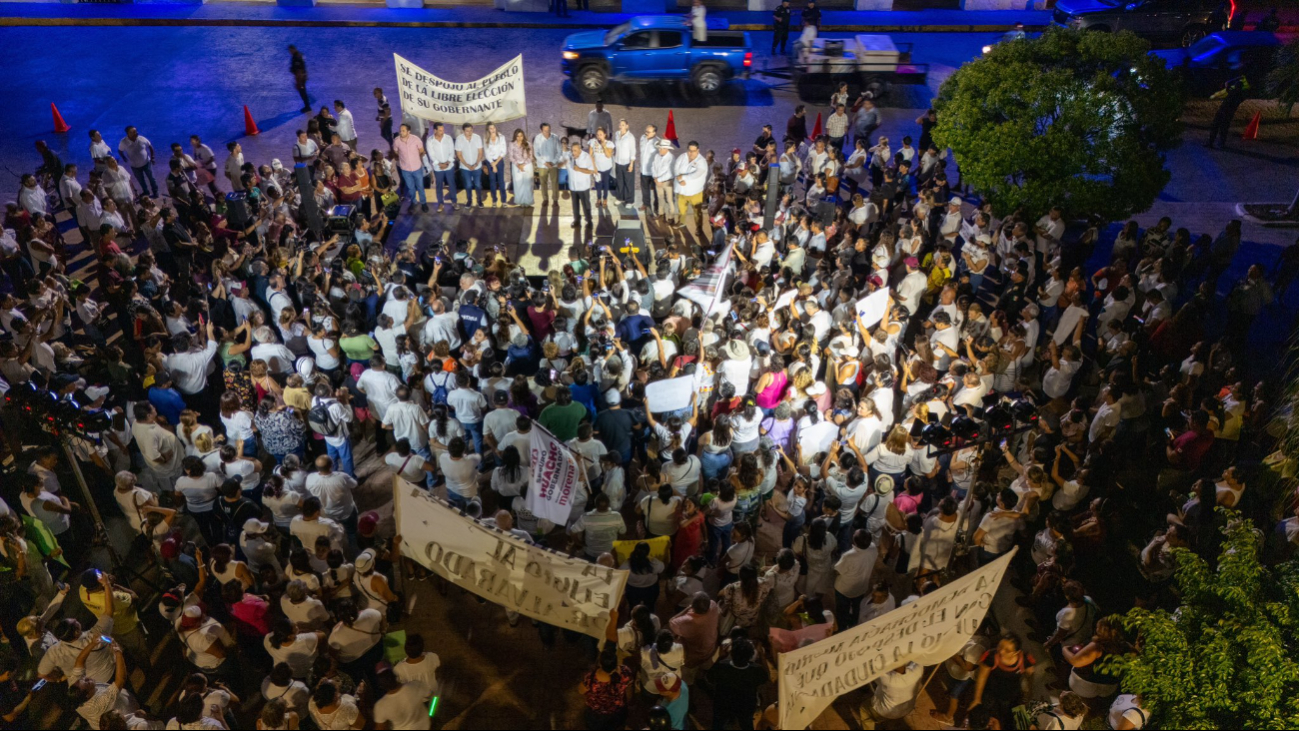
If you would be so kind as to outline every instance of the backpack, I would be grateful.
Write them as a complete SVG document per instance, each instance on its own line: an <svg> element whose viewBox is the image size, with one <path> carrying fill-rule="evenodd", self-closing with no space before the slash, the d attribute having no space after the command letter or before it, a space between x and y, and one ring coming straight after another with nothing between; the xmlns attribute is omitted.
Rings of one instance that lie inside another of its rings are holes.
<svg viewBox="0 0 1299 731"><path fill-rule="evenodd" d="M336 436L340 426L330 410L331 401L320 401L312 405L307 414L308 424L314 432L326 437Z"/></svg>
<svg viewBox="0 0 1299 731"><path fill-rule="evenodd" d="M451 380L451 374L444 371L440 375L444 376L440 384L436 379L437 373L430 375L429 379L433 386L433 389L430 395L433 405L443 405L447 404L447 397L450 390L448 386Z"/></svg>

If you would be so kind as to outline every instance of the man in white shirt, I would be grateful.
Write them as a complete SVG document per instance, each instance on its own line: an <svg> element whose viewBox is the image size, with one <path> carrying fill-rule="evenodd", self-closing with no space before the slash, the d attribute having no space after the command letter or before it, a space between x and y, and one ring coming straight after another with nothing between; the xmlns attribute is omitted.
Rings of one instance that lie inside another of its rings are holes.
<svg viewBox="0 0 1299 731"><path fill-rule="evenodd" d="M328 456L335 460L340 470L349 475L355 475L353 455L350 440L350 424L354 419L353 410L350 404L350 392L345 388L340 388L336 393L328 383L318 383L315 388L312 403L312 410L319 406L325 407L331 427L327 433L312 429L323 436Z"/></svg>
<svg viewBox="0 0 1299 731"><path fill-rule="evenodd" d="M447 405L454 409L456 419L472 438L474 450L477 454L482 454L483 426L484 413L488 404L482 393L470 387L470 380L467 373L462 372L456 375L456 388L447 394Z"/></svg>
<svg viewBox="0 0 1299 731"><path fill-rule="evenodd" d="M132 170L142 191L149 191L152 198L158 198L158 186L152 170L152 165L155 158L155 153L151 143L148 139L139 134L136 126L128 126L125 130L126 136L120 141L118 146L119 156Z"/></svg>
<svg viewBox="0 0 1299 731"><path fill-rule="evenodd" d="M316 472L308 475L305 482L307 492L320 500L322 515L342 525L347 533L355 533L357 514L353 494L357 484L355 479L345 473L333 471L333 462L328 456L322 455L315 460Z"/></svg>
<svg viewBox="0 0 1299 731"><path fill-rule="evenodd" d="M569 172L569 189L572 199L573 228L581 227L581 217L584 212L587 225L591 225L591 212L590 191L593 185L594 177L597 173L594 161L590 153L586 152L578 141L571 145L572 162Z"/></svg>
<svg viewBox="0 0 1299 731"><path fill-rule="evenodd" d="M838 103L833 114L828 117L825 124L825 132L828 137L831 148L842 151L844 141L846 137L850 119L846 113L846 106Z"/></svg>
<svg viewBox="0 0 1299 731"><path fill-rule="evenodd" d="M1039 271L1043 269L1044 262L1050 260L1055 252L1059 250L1062 238L1065 232L1065 224L1062 217L1062 209L1058 207L1052 207L1048 214L1042 217L1036 222L1034 230L1036 235L1035 248L1037 267Z"/></svg>
<svg viewBox="0 0 1299 731"><path fill-rule="evenodd" d="M653 172L653 161L658 155L658 144L657 129L655 125L647 125L644 134L640 137L639 146L641 201L640 211L650 210L655 216L659 213L659 202L655 192L655 180Z"/></svg>
<svg viewBox="0 0 1299 731"><path fill-rule="evenodd" d="M687 152L677 158L674 168L676 179L675 193L677 198L679 223L686 221L688 212L693 211L696 230L702 237L703 233L702 225L704 216L703 191L708 175L708 166L706 160L700 155L698 142L692 140L688 143Z"/></svg>
<svg viewBox="0 0 1299 731"><path fill-rule="evenodd" d="M1053 341L1049 344L1050 365L1042 380L1042 387L1047 396L1053 400L1061 400L1065 398L1072 385L1072 380L1079 370L1081 366L1080 354L1076 346L1069 344L1062 348Z"/></svg>
<svg viewBox="0 0 1299 731"><path fill-rule="evenodd" d="M238 142L231 142L227 143L227 149L229 153L224 168L224 173L231 185L232 191L239 191L243 190L243 186L241 178L244 161L241 147Z"/></svg>
<svg viewBox="0 0 1299 731"><path fill-rule="evenodd" d="M340 100L334 100L334 107L337 121L335 131L339 136L342 142L348 145L354 152L357 148L357 134L352 113L345 106L344 102Z"/></svg>
<svg viewBox="0 0 1299 731"><path fill-rule="evenodd" d="M191 408L196 408L196 401L207 387L208 377L215 369L213 359L217 352L217 344L214 337L214 327L210 319L206 326L206 342L182 333L173 338L173 345L177 346L174 353L163 357L164 366L171 374L177 389L186 399Z"/></svg>
<svg viewBox="0 0 1299 731"><path fill-rule="evenodd" d="M482 138L474 132L472 124L467 123L462 126L462 133L454 144L455 156L460 165L462 175L461 184L466 193L466 205L476 205L480 207L484 206L481 171L484 152L484 147ZM477 203L472 202L476 194Z"/></svg>
<svg viewBox="0 0 1299 731"><path fill-rule="evenodd" d="M840 626L852 627L857 625L858 613L862 599L870 591L872 575L878 560L878 548L872 544L872 535L868 530L860 529L852 535L852 546L839 558L834 567L835 574L834 589L836 602L835 611L836 619Z"/></svg>
<svg viewBox="0 0 1299 731"><path fill-rule="evenodd" d="M983 517L972 539L972 543L978 546L979 565L985 565L999 557L1011 548L1014 543L1015 533L1021 514L1014 510L1019 498L1013 489L1006 487L998 494L996 507Z"/></svg>
<svg viewBox="0 0 1299 731"><path fill-rule="evenodd" d="M504 439L516 429L516 424L519 412L509 407L509 392L497 390L493 396L493 410L485 415L483 420L484 438L488 445L494 449L499 450Z"/></svg>
<svg viewBox="0 0 1299 731"><path fill-rule="evenodd" d="M558 173L563 151L558 138L551 133L551 126L547 123L542 123L540 127L540 131L533 139L532 146L535 163L535 168L540 174L540 190L542 194L542 205L548 203L553 193L556 207L559 201L558 182Z"/></svg>
<svg viewBox="0 0 1299 731"><path fill-rule="evenodd" d="M674 190L675 186L674 173L675 159L672 153L673 147L671 142L664 139L657 142L657 153L652 159L652 163L649 167L654 183L657 196L656 205L656 212L661 210L663 215L669 223L674 225L680 221Z"/></svg>
<svg viewBox="0 0 1299 731"><path fill-rule="evenodd" d="M626 119L619 119L618 128L614 136L615 153L613 157L615 176L615 196L619 202L625 205L634 203L635 195L635 180L634 173L637 149L637 141L635 135L630 132L629 124Z"/></svg>
<svg viewBox="0 0 1299 731"><path fill-rule="evenodd" d="M58 183L59 194L65 208L70 210L76 207L81 201L82 186L77 180L77 165L70 163L64 166L63 174Z"/></svg>
<svg viewBox="0 0 1299 731"><path fill-rule="evenodd" d="M1100 404L1089 428L1088 438L1089 444L1095 444L1112 436L1117 428L1121 419L1121 409L1111 389L1107 386L1101 392Z"/></svg>
<svg viewBox="0 0 1299 731"><path fill-rule="evenodd" d="M394 440L406 439L414 451L422 456L428 457L428 426L430 419L421 407L412 401L409 388L401 384L395 391L395 401L389 405L382 421L383 428L392 431ZM511 409L511 413L518 414Z"/></svg>
<svg viewBox="0 0 1299 731"><path fill-rule="evenodd" d="M262 360L266 362L269 372L275 375L286 376L294 372L296 357L287 347L277 341L273 332L269 326L262 325L255 330L253 336L257 344L250 350L250 355L253 360Z"/></svg>
<svg viewBox="0 0 1299 731"><path fill-rule="evenodd" d="M934 331L929 338L933 355L933 367L940 372L945 373L949 368L953 358L959 359L960 332L952 323L950 317L946 311L936 311L929 317L934 326Z"/></svg>
<svg viewBox="0 0 1299 731"><path fill-rule="evenodd" d="M209 190L216 199L219 192L215 182L217 169L215 154L212 149L203 142L198 135L191 135L190 139L193 158L196 162L200 169L204 170L211 179L207 184ZM94 157L96 149L92 144L92 157Z"/></svg>
<svg viewBox="0 0 1299 731"><path fill-rule="evenodd" d="M896 289L897 298L903 306L907 308L909 314L913 316L918 312L921 299L927 289L928 283L927 277L920 269L920 261L914 257L907 257L904 261L907 273L899 282Z"/></svg>
<svg viewBox="0 0 1299 731"><path fill-rule="evenodd" d="M157 423L157 411L151 404L141 402L134 405L135 422L130 433L145 460L146 470L140 475L144 486L156 494L174 490L175 480L181 476L185 454L183 446L175 434Z"/></svg>
<svg viewBox="0 0 1299 731"><path fill-rule="evenodd" d="M439 211L446 205L448 211L454 211L457 198L456 170L455 165L458 155L455 141L446 133L443 123L434 123L433 132L425 142L426 156L434 178L434 185ZM444 201L444 186L448 195Z"/></svg>
<svg viewBox="0 0 1299 731"><path fill-rule="evenodd" d="M451 350L458 348L462 344L459 332L459 316L453 311L449 311L445 301L440 298L433 301L430 306L430 315L421 332L422 345L430 347L440 341L445 341Z"/></svg>
<svg viewBox="0 0 1299 731"><path fill-rule="evenodd" d="M313 495L304 499L302 505L302 513L291 519L289 529L291 536L298 539L301 545L314 547L317 537L324 536L328 538L333 549L345 550L347 546L347 534L342 526L335 521L322 515L322 501Z"/></svg>
<svg viewBox="0 0 1299 731"><path fill-rule="evenodd" d="M374 704L374 720L377 729L399 729L426 730L431 728L432 718L425 700L431 693L431 689L420 681L403 682L399 681L392 669L388 668L378 673L376 680L378 691L382 694Z"/></svg>
<svg viewBox="0 0 1299 731"><path fill-rule="evenodd" d="M392 373L387 370L385 357L376 353L370 360L370 368L360 375L356 382L357 389L366 396L367 402L371 411L380 424L385 421L389 407L397 400L397 389L402 386L401 381ZM386 432L379 428L376 432L376 451L381 453L387 450Z"/></svg>

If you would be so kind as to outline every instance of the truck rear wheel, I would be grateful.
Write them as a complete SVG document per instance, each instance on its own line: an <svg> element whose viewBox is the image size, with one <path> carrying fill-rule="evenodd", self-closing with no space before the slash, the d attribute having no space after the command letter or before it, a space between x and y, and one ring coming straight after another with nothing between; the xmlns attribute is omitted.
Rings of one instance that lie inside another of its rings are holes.
<svg viewBox="0 0 1299 731"><path fill-rule="evenodd" d="M577 78L577 85L583 92L592 93L598 93L604 91L608 85L608 75L600 66L592 64L583 67L578 71Z"/></svg>
<svg viewBox="0 0 1299 731"><path fill-rule="evenodd" d="M692 75L692 85L698 91L704 94L714 94L720 91L725 82L725 80L720 70L713 66L702 66L695 69Z"/></svg>

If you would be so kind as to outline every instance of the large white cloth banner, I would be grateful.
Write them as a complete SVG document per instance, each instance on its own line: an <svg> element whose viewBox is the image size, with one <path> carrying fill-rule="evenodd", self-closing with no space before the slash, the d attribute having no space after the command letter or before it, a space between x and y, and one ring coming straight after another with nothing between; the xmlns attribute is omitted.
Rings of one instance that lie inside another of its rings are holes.
<svg viewBox="0 0 1299 731"><path fill-rule="evenodd" d="M452 82L436 77L398 54L394 54L401 108L404 113L426 120L458 126L465 123L480 124L488 122L502 122L522 117L527 115L522 54L478 80L464 82Z"/></svg>
<svg viewBox="0 0 1299 731"><path fill-rule="evenodd" d="M580 465L574 452L543 427L534 422L530 434L530 477L525 502L529 510L536 516L560 525L568 525L574 501L584 494L578 487L585 471Z"/></svg>
<svg viewBox="0 0 1299 731"><path fill-rule="evenodd" d="M462 515L429 495L428 491L397 477L394 486L394 511L403 554L439 576L479 596L532 619L599 638L605 637L611 611L619 605L628 571L611 569L543 549Z"/></svg>
<svg viewBox="0 0 1299 731"><path fill-rule="evenodd" d="M913 602L866 623L800 649L780 654L779 697L782 729L805 729L839 696L866 685L893 669L911 662L923 665L934 665L956 654L978 628L990 608L998 587L1015 551Z"/></svg>

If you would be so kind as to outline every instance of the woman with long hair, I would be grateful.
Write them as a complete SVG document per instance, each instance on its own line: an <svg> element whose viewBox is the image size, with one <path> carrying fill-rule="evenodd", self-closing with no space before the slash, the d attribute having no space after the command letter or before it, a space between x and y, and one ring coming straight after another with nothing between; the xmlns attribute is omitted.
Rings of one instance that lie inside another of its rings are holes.
<svg viewBox="0 0 1299 731"><path fill-rule="evenodd" d="M824 517L817 517L811 522L806 534L798 537L794 542L793 549L796 555L802 558L807 567L803 588L803 593L809 596L824 597L830 596L835 576L833 571L834 561L833 555L838 544L829 534L829 525Z"/></svg>
<svg viewBox="0 0 1299 731"><path fill-rule="evenodd" d="M231 391L225 391L220 398L220 416L225 429L227 444L235 448L236 454L254 458L257 453L257 445L254 433L253 416L244 406L237 392Z"/></svg>
<svg viewBox="0 0 1299 731"><path fill-rule="evenodd" d="M499 508L511 511L515 499L520 496L529 479L529 471L523 468L520 454L517 447L511 445L500 451L500 464L494 468L491 479L491 490L498 495L500 501Z"/></svg>
<svg viewBox="0 0 1299 731"><path fill-rule="evenodd" d="M206 435L209 439L213 439L213 431L211 427L200 424L198 412L188 409L180 412L180 422L176 431L176 435L185 448L187 456L200 456L196 443L196 437L202 434Z"/></svg>
<svg viewBox="0 0 1299 731"><path fill-rule="evenodd" d="M585 725L587 729L620 729L624 727L627 714L627 707L634 687L635 673L629 666L620 664L618 653L607 646L599 657L599 664L582 678L580 687L585 703Z"/></svg>
<svg viewBox="0 0 1299 731"><path fill-rule="evenodd" d="M533 203L533 176L534 172L531 148L526 135L522 129L516 129L509 147L508 155L510 164L511 183L514 191L513 206L531 207Z"/></svg>
<svg viewBox="0 0 1299 731"><path fill-rule="evenodd" d="M638 542L627 559L619 568L629 571L626 590L626 596L629 606L634 607L642 604L654 611L660 592L660 578L665 568L662 562L650 556L650 544L643 542Z"/></svg>
<svg viewBox="0 0 1299 731"><path fill-rule="evenodd" d="M731 451L732 439L729 415L719 415L714 421L712 430L701 435L698 441L698 448L702 471L703 480L710 480L719 479L731 465L734 460Z"/></svg>
<svg viewBox="0 0 1299 731"><path fill-rule="evenodd" d="M429 448L433 458L432 462L437 463L441 455L447 453L451 441L456 438L464 438L467 434L459 421L450 417L448 408L445 404L434 405L432 412L432 418L429 424Z"/></svg>
<svg viewBox="0 0 1299 731"><path fill-rule="evenodd" d="M756 451L760 442L760 427L765 414L757 405L753 397L744 397L738 410L731 413L732 443L732 451L737 457Z"/></svg>
<svg viewBox="0 0 1299 731"><path fill-rule="evenodd" d="M723 630L729 630L724 626L729 623L732 627L746 630L751 639L759 639L762 634L762 607L773 585L759 578L758 568L751 564L747 564L740 568L737 581L726 586L719 592L719 602L723 615Z"/></svg>

